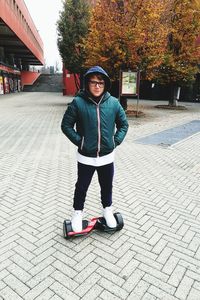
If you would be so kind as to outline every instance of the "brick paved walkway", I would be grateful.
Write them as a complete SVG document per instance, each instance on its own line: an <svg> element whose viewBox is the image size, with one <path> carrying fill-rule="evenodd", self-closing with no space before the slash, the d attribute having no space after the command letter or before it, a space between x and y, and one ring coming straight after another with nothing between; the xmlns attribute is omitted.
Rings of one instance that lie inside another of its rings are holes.
<svg viewBox="0 0 200 300"><path fill-rule="evenodd" d="M0 97L0 269L0 299L16 300L20 299L31 300L87 299L109 300L116 299L139 300L200 300L200 133L169 147L139 144L136 139L194 120L200 120L200 104L187 103L188 111L173 111L153 109L152 102L141 102L141 109L146 113L145 117L129 120L130 127L126 140L116 151L116 169L114 187L114 208L122 213L125 221L125 226L123 230L114 234L94 232L87 236L66 241L62 235L62 221L71 215L72 198L76 174L75 148L60 131L60 122L66 107L66 102L72 100L55 93L22 93ZM88 194L85 212L85 217L98 216L101 212L98 182L95 175Z"/></svg>

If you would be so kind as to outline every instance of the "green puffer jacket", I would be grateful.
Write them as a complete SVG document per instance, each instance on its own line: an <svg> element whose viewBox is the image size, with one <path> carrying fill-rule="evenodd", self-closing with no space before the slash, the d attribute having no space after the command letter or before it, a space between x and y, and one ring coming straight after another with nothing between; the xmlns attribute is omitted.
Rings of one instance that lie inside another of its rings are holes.
<svg viewBox="0 0 200 300"><path fill-rule="evenodd" d="M119 145L123 141L128 129L128 124L125 113L118 100L106 92L100 102L98 103L89 98L85 92L80 92L69 105L63 117L61 128L63 132L78 148L79 153L85 156L92 157L96 157L105 155L111 153L115 147Z"/></svg>

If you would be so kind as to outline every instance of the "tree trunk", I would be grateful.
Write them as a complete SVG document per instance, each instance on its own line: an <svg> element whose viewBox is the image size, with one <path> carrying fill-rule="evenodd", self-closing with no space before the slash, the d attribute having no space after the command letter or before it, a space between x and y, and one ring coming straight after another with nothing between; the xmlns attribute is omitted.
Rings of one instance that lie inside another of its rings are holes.
<svg viewBox="0 0 200 300"><path fill-rule="evenodd" d="M79 75L74 73L73 76L74 74L74 80L77 91L78 92L80 88L80 82Z"/></svg>
<svg viewBox="0 0 200 300"><path fill-rule="evenodd" d="M80 71L80 90L83 90L84 88L84 72L82 71Z"/></svg>
<svg viewBox="0 0 200 300"><path fill-rule="evenodd" d="M115 80L114 82L113 80L110 91L111 95L117 98L119 98L119 80Z"/></svg>
<svg viewBox="0 0 200 300"><path fill-rule="evenodd" d="M120 96L120 103L125 111L127 110L127 98L124 96Z"/></svg>
<svg viewBox="0 0 200 300"><path fill-rule="evenodd" d="M171 106L176 106L174 107L178 106L178 102L180 94L180 87L178 87L178 85L174 83L171 83L170 90L171 88L170 99L168 105Z"/></svg>

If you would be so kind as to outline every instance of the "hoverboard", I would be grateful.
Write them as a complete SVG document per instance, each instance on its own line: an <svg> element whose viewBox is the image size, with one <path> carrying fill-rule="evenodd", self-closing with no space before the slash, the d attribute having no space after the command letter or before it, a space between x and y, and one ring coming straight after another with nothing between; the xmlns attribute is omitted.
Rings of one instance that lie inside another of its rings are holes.
<svg viewBox="0 0 200 300"><path fill-rule="evenodd" d="M93 230L97 230L107 232L113 232L118 231L122 229L124 225L124 222L122 216L119 212L113 214L116 220L117 224L118 225L114 228L111 228L107 226L106 221L104 217L101 217L93 218L89 220L83 220L82 223L82 231L78 232L74 232L72 229L71 221L69 220L64 220L63 225L63 234L66 239L77 236L87 235L89 233Z"/></svg>

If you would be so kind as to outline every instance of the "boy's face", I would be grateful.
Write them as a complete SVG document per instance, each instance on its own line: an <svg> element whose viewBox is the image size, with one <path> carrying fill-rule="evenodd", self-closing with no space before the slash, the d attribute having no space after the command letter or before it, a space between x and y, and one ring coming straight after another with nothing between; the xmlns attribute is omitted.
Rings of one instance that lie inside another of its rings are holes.
<svg viewBox="0 0 200 300"><path fill-rule="evenodd" d="M89 90L91 94L95 97L99 97L103 94L105 86L105 81L103 79L99 79L96 75L92 76L91 76L89 80Z"/></svg>

